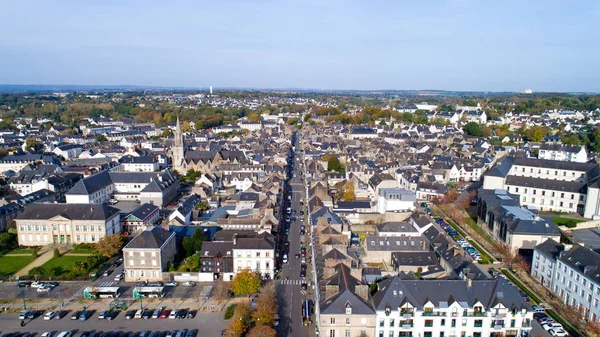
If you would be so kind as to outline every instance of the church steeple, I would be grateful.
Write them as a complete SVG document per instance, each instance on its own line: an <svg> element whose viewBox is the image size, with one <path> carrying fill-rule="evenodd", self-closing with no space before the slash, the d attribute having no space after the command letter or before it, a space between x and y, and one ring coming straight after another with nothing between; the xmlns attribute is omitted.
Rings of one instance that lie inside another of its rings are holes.
<svg viewBox="0 0 600 337"><path fill-rule="evenodd" d="M177 116L176 127L175 133L174 136L174 145L177 146L183 146L183 142L180 125L179 116Z"/></svg>
<svg viewBox="0 0 600 337"><path fill-rule="evenodd" d="M180 125L179 116L177 116L176 129L174 135L174 141L172 149L172 165L173 169L183 174L187 171L184 163L185 157L184 146L182 134Z"/></svg>

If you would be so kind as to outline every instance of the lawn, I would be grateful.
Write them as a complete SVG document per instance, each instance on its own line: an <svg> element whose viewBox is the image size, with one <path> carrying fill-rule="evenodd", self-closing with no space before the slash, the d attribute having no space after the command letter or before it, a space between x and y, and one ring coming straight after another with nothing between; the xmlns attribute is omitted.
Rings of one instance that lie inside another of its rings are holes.
<svg viewBox="0 0 600 337"><path fill-rule="evenodd" d="M15 250L11 250L5 253L5 255L32 255L33 251L32 249L13 249Z"/></svg>
<svg viewBox="0 0 600 337"><path fill-rule="evenodd" d="M12 275L23 268L34 260L34 258L30 256L2 256L0 259L0 277Z"/></svg>
<svg viewBox="0 0 600 337"><path fill-rule="evenodd" d="M73 249L66 254L85 254L92 255L97 252L96 250L92 249L85 249L79 248L75 248Z"/></svg>
<svg viewBox="0 0 600 337"><path fill-rule="evenodd" d="M57 276L61 276L70 272L74 270L74 265L76 261L85 261L89 258L86 256L73 256L65 255L58 258L54 258L50 260L43 265L42 266L46 272L52 275ZM51 274L50 271L54 271Z"/></svg>
<svg viewBox="0 0 600 337"><path fill-rule="evenodd" d="M553 217L552 219L557 226L565 226L570 228L574 228L577 224L586 221L584 220L576 219L561 217Z"/></svg>

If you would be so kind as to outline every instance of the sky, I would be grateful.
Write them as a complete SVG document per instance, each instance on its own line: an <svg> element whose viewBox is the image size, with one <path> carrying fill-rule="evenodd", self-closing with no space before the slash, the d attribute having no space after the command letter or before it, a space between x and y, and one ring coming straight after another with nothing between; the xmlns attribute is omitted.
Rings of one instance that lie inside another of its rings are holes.
<svg viewBox="0 0 600 337"><path fill-rule="evenodd" d="M398 90L517 91L527 88L535 91L600 92L600 1L508 0L444 0L408 1L351 0L289 1L285 0L139 1L116 0L88 1L57 0L29 1L0 0L0 84L142 85L146 86L270 88Z"/></svg>

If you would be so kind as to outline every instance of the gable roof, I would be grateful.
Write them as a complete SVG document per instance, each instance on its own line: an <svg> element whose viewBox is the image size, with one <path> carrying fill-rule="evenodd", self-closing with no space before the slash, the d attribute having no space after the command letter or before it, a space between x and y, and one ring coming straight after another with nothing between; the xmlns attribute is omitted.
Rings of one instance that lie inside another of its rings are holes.
<svg viewBox="0 0 600 337"><path fill-rule="evenodd" d="M138 235L123 248L123 250L128 249L159 249L168 241L175 237L175 233L170 232L167 230L163 229L159 226L154 226L145 230Z"/></svg>

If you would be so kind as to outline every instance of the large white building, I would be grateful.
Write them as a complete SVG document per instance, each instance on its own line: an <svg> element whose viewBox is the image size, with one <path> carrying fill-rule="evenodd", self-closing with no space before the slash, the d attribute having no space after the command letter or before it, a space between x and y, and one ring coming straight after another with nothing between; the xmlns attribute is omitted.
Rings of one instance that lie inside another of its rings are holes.
<svg viewBox="0 0 600 337"><path fill-rule="evenodd" d="M553 211L575 213L591 218L600 213L600 205L598 205L598 190L597 182L600 175L598 164L592 163L583 163L527 158L521 158L505 157L501 163L484 175L483 189L504 189L511 193L519 195L520 205L545 211Z"/></svg>
<svg viewBox="0 0 600 337"><path fill-rule="evenodd" d="M540 146L538 158L541 159L564 161L583 163L586 163L588 160L588 156L584 146L577 146L554 144L543 144Z"/></svg>
<svg viewBox="0 0 600 337"><path fill-rule="evenodd" d="M379 282L377 292L373 297L376 314L376 337L406 337L470 336L474 337L501 336L523 336L531 331L533 312L530 304L521 297L517 289L502 278L490 280L404 280L398 276Z"/></svg>
<svg viewBox="0 0 600 337"><path fill-rule="evenodd" d="M19 216L15 219L18 237L19 245L24 246L44 246L50 244L66 244L95 243L103 237L108 235L121 233L119 210L104 204L28 204Z"/></svg>
<svg viewBox="0 0 600 337"><path fill-rule="evenodd" d="M264 278L272 278L275 267L275 240L273 236L267 233L262 233L255 236L241 237L234 236L233 241L233 270L234 274L246 269L259 274Z"/></svg>
<svg viewBox="0 0 600 337"><path fill-rule="evenodd" d="M408 211L413 211L416 207L416 195L414 192L403 189L395 188L380 188L377 201L377 207L378 213L383 214L387 212Z"/></svg>

